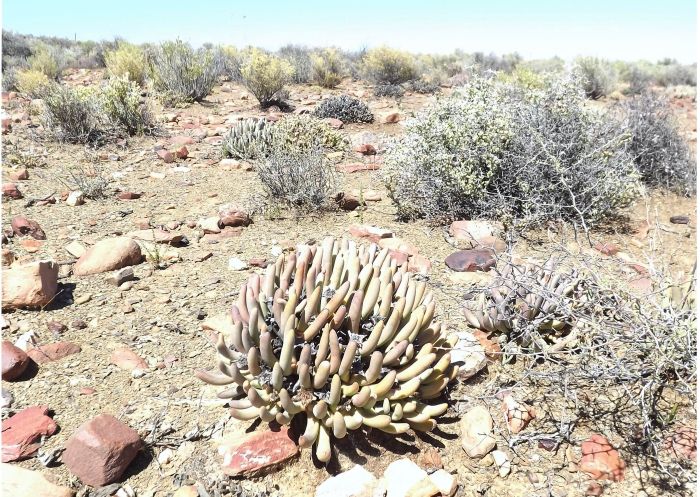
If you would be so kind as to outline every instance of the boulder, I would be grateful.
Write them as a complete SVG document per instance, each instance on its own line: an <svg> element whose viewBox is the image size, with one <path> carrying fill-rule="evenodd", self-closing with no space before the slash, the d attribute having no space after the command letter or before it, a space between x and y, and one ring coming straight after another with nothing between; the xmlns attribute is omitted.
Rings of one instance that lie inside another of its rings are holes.
<svg viewBox="0 0 700 497"><path fill-rule="evenodd" d="M28 219L24 216L15 216L11 221L11 225L13 233L18 236L30 236L35 239L40 240L45 240L46 236L44 231L36 221Z"/></svg>
<svg viewBox="0 0 700 497"><path fill-rule="evenodd" d="M7 340L2 340L2 380L9 381L13 381L22 375L29 364L29 358L25 352Z"/></svg>
<svg viewBox="0 0 700 497"><path fill-rule="evenodd" d="M16 263L10 267L2 269L2 310L25 308L40 308L49 304L56 294L58 287L58 265L50 260L45 260L21 264Z"/></svg>
<svg viewBox="0 0 700 497"><path fill-rule="evenodd" d="M493 256L493 251L484 249L473 249L469 250L461 250L453 253L445 259L445 264L454 271L464 272L481 271L487 271L496 264L496 260Z"/></svg>
<svg viewBox="0 0 700 497"><path fill-rule="evenodd" d="M97 487L118 481L144 444L137 432L109 414L101 414L80 426L77 430L68 440L62 458L68 469L85 484Z"/></svg>
<svg viewBox="0 0 700 497"><path fill-rule="evenodd" d="M117 237L99 241L84 254L80 257L74 266L73 273L78 276L82 276L96 274L119 269L123 267L135 265L141 263L143 259L143 255L139 246L133 239L126 237Z"/></svg>
<svg viewBox="0 0 700 497"><path fill-rule="evenodd" d="M235 227L242 226L247 226L252 223L252 220L246 212L232 204L226 204L219 207L219 226L226 226Z"/></svg>

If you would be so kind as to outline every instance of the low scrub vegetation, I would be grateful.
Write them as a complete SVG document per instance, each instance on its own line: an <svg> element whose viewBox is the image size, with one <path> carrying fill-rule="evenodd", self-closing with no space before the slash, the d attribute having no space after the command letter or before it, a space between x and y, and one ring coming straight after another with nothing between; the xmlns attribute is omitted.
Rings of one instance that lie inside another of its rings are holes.
<svg viewBox="0 0 700 497"><path fill-rule="evenodd" d="M341 82L345 72L344 65L341 54L338 50L331 48L327 48L311 55L312 66L312 81L319 86L326 88L335 88Z"/></svg>
<svg viewBox="0 0 700 497"><path fill-rule="evenodd" d="M150 63L156 88L164 92L164 97L167 103L177 103L197 101L201 101L208 96L221 75L224 67L224 60L222 55L218 50L203 48L195 50L188 44L178 40L174 42L166 42L157 47L151 55Z"/></svg>
<svg viewBox="0 0 700 497"><path fill-rule="evenodd" d="M16 89L22 93L32 98L38 98L51 81L43 72L30 69L25 69L17 72L14 76L15 80L13 84Z"/></svg>
<svg viewBox="0 0 700 497"><path fill-rule="evenodd" d="M124 76L111 78L101 91L101 101L107 119L115 129L122 131L128 135L152 134L155 130L155 120L148 106L141 101L141 92L137 83Z"/></svg>
<svg viewBox="0 0 700 497"><path fill-rule="evenodd" d="M576 67L580 73L583 79L583 87L587 96L592 99L599 99L608 95L614 91L617 83L617 74L614 67L606 61L596 58L589 57L579 58L576 62Z"/></svg>
<svg viewBox="0 0 700 497"><path fill-rule="evenodd" d="M694 158L674 119L671 108L667 100L656 93L648 91L621 103L622 116L631 135L628 147L643 181L649 186L665 188L683 194L695 193L697 172Z"/></svg>
<svg viewBox="0 0 700 497"><path fill-rule="evenodd" d="M232 127L224 137L222 145L222 150L223 156L236 159L254 159L266 156L272 144L272 140L274 135L274 126L263 119L256 119L252 118L239 121Z"/></svg>
<svg viewBox="0 0 700 497"><path fill-rule="evenodd" d="M116 50L108 51L105 55L105 62L108 74L113 77L126 77L130 80L140 84L145 82L147 74L147 62L145 52L138 46L129 43L121 42Z"/></svg>
<svg viewBox="0 0 700 497"><path fill-rule="evenodd" d="M417 78L417 69L414 58L411 54L386 47L380 47L368 51L362 60L363 70L365 75L369 80L378 84L385 84L398 85Z"/></svg>
<svg viewBox="0 0 700 497"><path fill-rule="evenodd" d="M478 77L450 98L442 100L407 123L406 135L393 144L387 155L385 181L400 216L405 219L420 217L441 220L482 216L500 219L509 225L528 226L539 225L550 220L562 219L586 227L618 212L635 198L640 188L634 162L626 147L629 136L624 127L610 117L587 109L579 81L552 79L543 90L525 90Z"/></svg>
<svg viewBox="0 0 700 497"><path fill-rule="evenodd" d="M298 116L290 116L276 123L274 127L278 147L285 146L289 149L308 149L320 147L327 151L341 151L348 147L347 140L341 133L333 129L326 123L322 120L316 117L308 115L300 115Z"/></svg>
<svg viewBox="0 0 700 497"><path fill-rule="evenodd" d="M44 105L43 121L45 129L57 140L75 143L85 143L98 141L103 135L106 118L94 89L80 87L74 88L54 83L47 87L41 95Z"/></svg>
<svg viewBox="0 0 700 497"><path fill-rule="evenodd" d="M373 123L374 117L368 106L358 99L347 95L329 97L322 101L314 110L313 115L320 118L335 118L347 123Z"/></svg>
<svg viewBox="0 0 700 497"><path fill-rule="evenodd" d="M242 82L258 101L263 108L283 104L286 98L285 85L289 84L294 73L294 69L289 62L274 55L266 53L261 50L253 49L240 69Z"/></svg>

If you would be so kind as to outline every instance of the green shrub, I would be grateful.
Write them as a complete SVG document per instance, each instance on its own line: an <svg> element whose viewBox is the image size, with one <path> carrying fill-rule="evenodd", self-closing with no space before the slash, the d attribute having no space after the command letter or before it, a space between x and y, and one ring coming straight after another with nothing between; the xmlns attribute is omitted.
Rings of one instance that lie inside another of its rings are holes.
<svg viewBox="0 0 700 497"><path fill-rule="evenodd" d="M499 81L508 84L512 84L521 88L540 89L544 87L546 83L546 79L543 74L534 71L524 66L518 66L511 73L501 72L497 72L496 79Z"/></svg>
<svg viewBox="0 0 700 497"><path fill-rule="evenodd" d="M640 189L632 158L625 148L629 135L621 124L608 116L587 109L577 79L549 80L545 88L540 90L524 89L474 77L470 83L450 97L439 101L406 123L406 134L389 147L386 160L385 181L400 218L407 219L423 217L439 221L482 216L500 219L511 226L537 226L551 220L565 220L586 227L616 213L631 202Z"/></svg>
<svg viewBox="0 0 700 497"><path fill-rule="evenodd" d="M320 118L332 118L339 119L345 123L373 123L374 117L368 106L358 99L345 95L340 96L332 96L322 101L314 110L313 115Z"/></svg>
<svg viewBox="0 0 700 497"><path fill-rule="evenodd" d="M405 91L401 85L393 84L377 84L374 89L374 95L378 97L400 98L404 95Z"/></svg>
<svg viewBox="0 0 700 497"><path fill-rule="evenodd" d="M342 80L344 72L344 65L340 54L337 49L328 48L311 55L312 65L312 81L316 84L325 88L335 88Z"/></svg>
<svg viewBox="0 0 700 497"><path fill-rule="evenodd" d="M584 57L576 60L576 67L582 76L583 80L583 87L585 92L588 97L595 100L609 95L614 90L617 83L617 75L613 66L606 61L597 58L589 57Z"/></svg>
<svg viewBox="0 0 700 497"><path fill-rule="evenodd" d="M103 135L106 118L100 101L94 89L85 87L73 88L55 83L50 83L40 95L44 102L43 122L45 129L60 141L65 141L73 143L83 143L94 142L100 139Z"/></svg>
<svg viewBox="0 0 700 497"><path fill-rule="evenodd" d="M287 61L293 67L293 74L291 78L291 82L297 84L305 84L311 81L313 73L313 64L310 50L306 47L294 45L287 45L280 48L277 53L279 57Z"/></svg>
<svg viewBox="0 0 700 497"><path fill-rule="evenodd" d="M153 51L151 65L156 88L164 92L166 101L170 103L201 101L208 96L222 73L224 68L224 59L220 52L212 49L202 48L195 50L188 44L179 40L174 42L167 42L163 43Z"/></svg>
<svg viewBox="0 0 700 497"><path fill-rule="evenodd" d="M293 69L290 63L280 58L257 49L252 49L249 56L240 69L243 84L255 97L263 108L280 103L284 100L284 88L291 80Z"/></svg>
<svg viewBox="0 0 700 497"><path fill-rule="evenodd" d="M367 52L362 61L363 70L367 78L373 82L396 85L404 83L417 77L417 71L414 59L411 54L391 49L387 47L378 47Z"/></svg>
<svg viewBox="0 0 700 497"><path fill-rule="evenodd" d="M39 44L35 49L32 56L28 57L28 63L31 70L40 72L44 74L51 80L56 80L60 74L60 69L58 58L54 50L43 44Z"/></svg>
<svg viewBox="0 0 700 497"><path fill-rule="evenodd" d="M326 158L322 144L317 141L311 143L309 147L290 149L286 142L275 142L268 157L256 165L257 174L266 191L268 204L281 204L301 210L310 211L317 211L328 207L330 203L330 197L335 193L338 183L338 176L333 165Z"/></svg>
<svg viewBox="0 0 700 497"><path fill-rule="evenodd" d="M15 81L14 85L18 91L27 95L32 98L39 98L45 87L48 86L51 81L43 72L31 69L17 71L15 75Z"/></svg>
<svg viewBox="0 0 700 497"><path fill-rule="evenodd" d="M684 139L676 122L671 108L667 100L654 92L647 91L620 104L620 109L631 134L629 148L644 183L653 187L667 188L678 193L689 195L696 191L696 162L685 139Z"/></svg>
<svg viewBox="0 0 700 497"><path fill-rule="evenodd" d="M155 128L155 122L152 114L147 106L141 102L141 91L137 83L125 75L121 77L112 77L102 90L100 94L105 115L114 128L125 132L129 135L139 135L153 132Z"/></svg>
<svg viewBox="0 0 700 497"><path fill-rule="evenodd" d="M275 140L289 149L308 149L319 146L326 150L341 151L348 147L347 141L342 134L334 130L326 123L322 120L316 117L308 115L294 115L277 122L274 127Z"/></svg>
<svg viewBox="0 0 700 497"><path fill-rule="evenodd" d="M147 63L144 51L138 46L128 43L123 42L119 44L117 49L107 52L104 56L108 74L112 77L120 77L125 76L130 80L140 84L144 84L147 73Z"/></svg>

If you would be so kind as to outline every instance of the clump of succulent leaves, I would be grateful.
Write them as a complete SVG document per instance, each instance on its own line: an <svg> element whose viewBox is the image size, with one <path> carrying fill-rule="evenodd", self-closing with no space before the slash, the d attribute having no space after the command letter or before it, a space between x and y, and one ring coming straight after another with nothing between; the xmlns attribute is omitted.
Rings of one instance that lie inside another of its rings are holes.
<svg viewBox="0 0 700 497"><path fill-rule="evenodd" d="M262 275L254 274L241 286L237 302L232 305L229 333L219 335L217 345L217 373L199 370L195 374L206 383L230 386L218 396L230 399L231 414L235 419L273 421L286 425L297 415L306 416L306 429L298 441L302 447L313 447L319 461L328 462L331 456L331 439L345 437L348 432L365 426L396 434L410 430L429 431L436 427L436 418L447 410L447 403L434 403L457 373L457 365L452 364L450 353L456 339L447 336L443 324L435 320L435 300L425 281L418 278L375 244L358 246L354 241L327 238L319 245L301 245L295 252L281 255Z"/></svg>
<svg viewBox="0 0 700 497"><path fill-rule="evenodd" d="M236 122L224 136L222 147L223 156L236 159L255 159L266 155L272 143L273 137L273 130L272 125L263 119L249 118Z"/></svg>

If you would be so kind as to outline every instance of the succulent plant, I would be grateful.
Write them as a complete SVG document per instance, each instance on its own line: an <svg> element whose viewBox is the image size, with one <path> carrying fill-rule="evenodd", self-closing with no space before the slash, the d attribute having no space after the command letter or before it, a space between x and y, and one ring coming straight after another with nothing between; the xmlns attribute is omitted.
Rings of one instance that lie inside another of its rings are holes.
<svg viewBox="0 0 700 497"><path fill-rule="evenodd" d="M270 147L273 137L272 127L263 119L250 118L237 122L224 137L222 145L223 153L224 157L231 157L235 159L253 159L265 155Z"/></svg>
<svg viewBox="0 0 700 497"><path fill-rule="evenodd" d="M477 301L478 309L474 310L464 307L463 312L468 323L471 327L488 332L509 333L518 328L518 323L529 322L540 332L554 332L554 339L572 325L572 309L575 305L575 294L582 284L575 271L568 273L554 270L555 261L551 259L541 266L528 265L524 266L509 265L488 292L481 293ZM540 339L542 335L535 337L531 334L531 338ZM548 348L543 344L539 344L543 348Z"/></svg>
<svg viewBox="0 0 700 497"><path fill-rule="evenodd" d="M232 306L230 336L219 335L216 347L219 374L198 370L196 376L209 384L233 386L218 395L230 399L231 416L241 420L262 419L288 425L297 414L306 414L306 429L298 441L303 448L315 445L315 456L326 463L331 458L331 438L344 438L348 431L367 426L395 434L413 430L430 432L436 425L435 418L447 410L447 403L426 403L441 396L446 386L457 375L457 366L452 364L450 351L456 340L446 336L444 325L434 320L435 300L425 281L420 281L375 244L358 246L352 241L326 238L320 246L301 245L295 253L280 256L262 276L253 273L241 287L237 303Z"/></svg>

